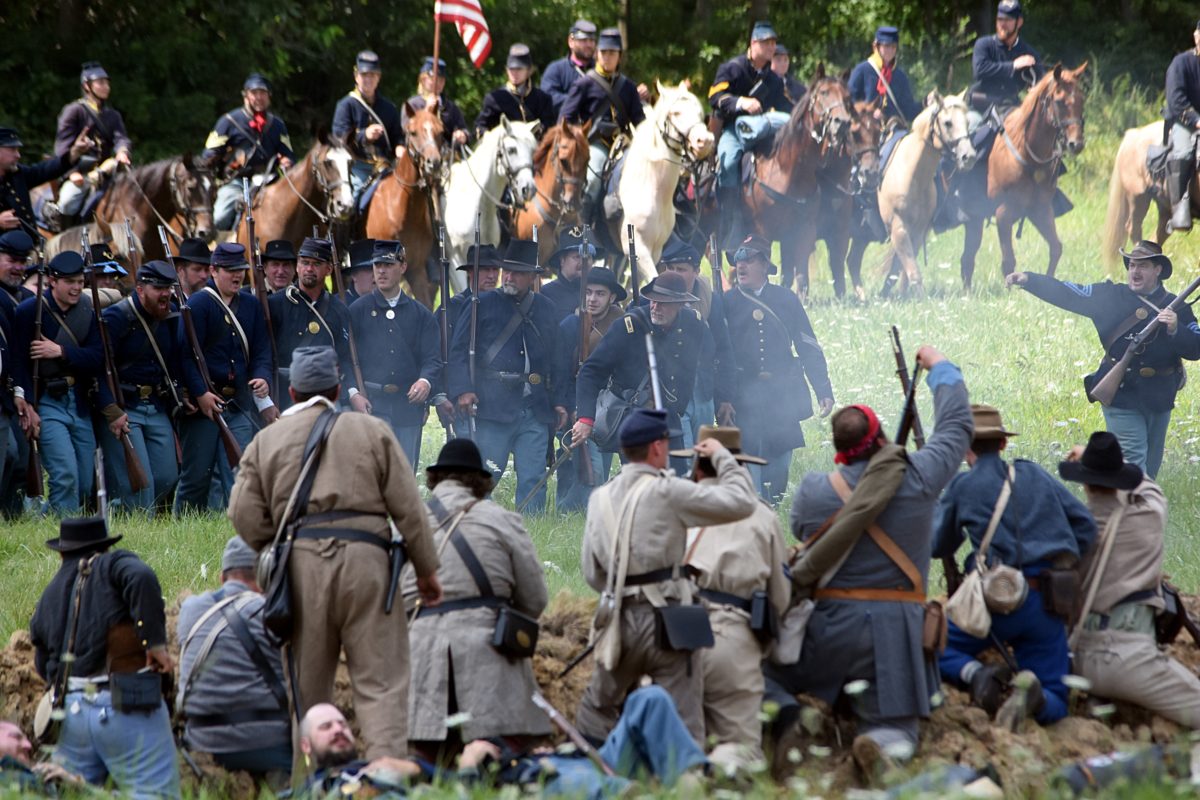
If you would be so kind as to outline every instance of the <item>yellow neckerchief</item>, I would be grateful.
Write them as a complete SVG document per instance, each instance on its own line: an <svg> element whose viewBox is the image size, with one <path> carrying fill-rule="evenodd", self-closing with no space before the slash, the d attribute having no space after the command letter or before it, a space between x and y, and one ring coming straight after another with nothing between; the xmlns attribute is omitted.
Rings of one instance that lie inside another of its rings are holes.
<svg viewBox="0 0 1200 800"><path fill-rule="evenodd" d="M98 116L102 111L102 106L87 95L84 95L79 101L94 111Z"/></svg>
<svg viewBox="0 0 1200 800"><path fill-rule="evenodd" d="M877 52L873 52L869 57L868 60L877 70L882 71L884 64L881 56Z"/></svg>
<svg viewBox="0 0 1200 800"><path fill-rule="evenodd" d="M598 61L595 66L595 69L598 75L612 82L619 72L619 69L610 75L601 66Z"/></svg>
<svg viewBox="0 0 1200 800"><path fill-rule="evenodd" d="M511 81L506 81L506 89L511 93L519 98L525 99L529 94L532 88L531 84L528 80L519 86L515 85Z"/></svg>
<svg viewBox="0 0 1200 800"><path fill-rule="evenodd" d="M365 104L369 106L373 106L373 102L367 101L364 95L363 96L356 86L355 88L351 90L350 94L356 97L361 100ZM379 97L376 95L376 99Z"/></svg>

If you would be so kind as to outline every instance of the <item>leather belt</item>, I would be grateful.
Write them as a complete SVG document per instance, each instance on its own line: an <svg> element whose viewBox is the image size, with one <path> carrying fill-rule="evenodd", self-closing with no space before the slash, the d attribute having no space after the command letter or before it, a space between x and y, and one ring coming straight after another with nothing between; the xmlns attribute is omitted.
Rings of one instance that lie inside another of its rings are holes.
<svg viewBox="0 0 1200 800"><path fill-rule="evenodd" d="M389 550L391 546L390 540L384 539L378 535L361 530L348 528L324 527L301 527L294 534L294 539L307 539L314 540L330 538L347 541L367 543L375 545L385 550Z"/></svg>
<svg viewBox="0 0 1200 800"><path fill-rule="evenodd" d="M698 593L701 597L719 605L729 605L750 613L752 609L752 604L751 600L745 599L733 594L711 589L700 589Z"/></svg>
<svg viewBox="0 0 1200 800"><path fill-rule="evenodd" d="M499 608L508 605L508 599L494 596L490 597L478 596L445 601L434 607L423 606L419 609L416 618L441 615L458 611L479 608Z"/></svg>
<svg viewBox="0 0 1200 800"><path fill-rule="evenodd" d="M1143 367L1137 370L1139 377L1147 378L1157 376L1168 376L1173 374L1178 370L1173 365L1172 367L1158 368Z"/></svg>
<svg viewBox="0 0 1200 800"><path fill-rule="evenodd" d="M363 381L367 390L373 392L382 392L386 394L396 394L407 391L400 386L395 384L381 384L369 381Z"/></svg>
<svg viewBox="0 0 1200 800"><path fill-rule="evenodd" d="M236 711L223 714L210 714L186 715L186 722L188 727L201 728L238 725L257 722L279 722L288 723L290 720L287 709L272 709L270 710L248 710Z"/></svg>
<svg viewBox="0 0 1200 800"><path fill-rule="evenodd" d="M219 388L218 392L222 397L229 398L233 398L237 393L236 388L231 386L227 386Z"/></svg>
<svg viewBox="0 0 1200 800"><path fill-rule="evenodd" d="M673 580L676 574L675 569L671 567L666 567L638 574L627 575L624 586L633 587ZM687 566L683 566L678 569L678 578L687 578L695 574L694 568Z"/></svg>
<svg viewBox="0 0 1200 800"><path fill-rule="evenodd" d="M528 383L535 386L540 384L544 381L544 377L538 373L508 372L492 370L485 371L495 379L503 382L512 383Z"/></svg>
<svg viewBox="0 0 1200 800"><path fill-rule="evenodd" d="M848 600L859 601L877 601L925 603L927 599L924 594L912 590L873 588L825 588L814 591L814 599Z"/></svg>
<svg viewBox="0 0 1200 800"><path fill-rule="evenodd" d="M73 376L68 375L64 377L47 380L45 386L45 391L55 396L61 396L66 394L69 390L75 386L76 380Z"/></svg>
<svg viewBox="0 0 1200 800"><path fill-rule="evenodd" d="M119 387L123 393L130 396L136 396L137 399L145 401L150 399L156 390L156 387L152 385L141 385L123 384Z"/></svg>

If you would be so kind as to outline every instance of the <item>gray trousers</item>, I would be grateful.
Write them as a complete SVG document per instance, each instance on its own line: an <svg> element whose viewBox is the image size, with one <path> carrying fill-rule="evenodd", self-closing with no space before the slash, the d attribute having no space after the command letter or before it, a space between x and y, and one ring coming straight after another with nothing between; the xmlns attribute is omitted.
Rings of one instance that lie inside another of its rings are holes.
<svg viewBox="0 0 1200 800"><path fill-rule="evenodd" d="M1170 160L1191 160L1194 156L1197 132L1194 128L1189 128L1175 121L1171 126L1169 137L1170 147Z"/></svg>
<svg viewBox="0 0 1200 800"><path fill-rule="evenodd" d="M1190 728L1200 730L1200 679L1182 664L1159 650L1153 636L1142 633L1115 630L1095 631L1083 630L1076 644L1074 663L1079 674L1091 683L1091 693L1106 698L1133 703Z"/></svg>

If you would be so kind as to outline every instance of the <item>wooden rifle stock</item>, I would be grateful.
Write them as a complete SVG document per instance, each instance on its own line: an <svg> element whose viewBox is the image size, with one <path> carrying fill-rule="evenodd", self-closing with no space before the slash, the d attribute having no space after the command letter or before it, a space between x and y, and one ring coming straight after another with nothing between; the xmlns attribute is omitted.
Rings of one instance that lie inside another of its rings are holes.
<svg viewBox="0 0 1200 800"><path fill-rule="evenodd" d="M635 244L635 232L634 225L630 223L627 227L628 246L630 266L630 277L632 297L632 306L636 307L640 305L641 296L638 279L638 261Z"/></svg>
<svg viewBox="0 0 1200 800"><path fill-rule="evenodd" d="M897 373L906 402L904 410L904 415L911 415L908 421L908 428L911 432L917 449L921 449L925 443L924 433L915 403L908 402L912 389L907 362L901 342L898 327L892 324L891 329L892 348L897 367ZM902 418L902 430L904 430L904 418Z"/></svg>
<svg viewBox="0 0 1200 800"><path fill-rule="evenodd" d="M37 437L33 436L31 430L29 440L29 453L26 468L26 477L25 496L30 497L43 497L42 465ZM45 303L43 298L45 263L44 248L39 248L39 263L37 269L37 303L35 307L33 341L42 338L43 310ZM32 397L25 402L37 411L40 389L40 359L32 359Z"/></svg>
<svg viewBox="0 0 1200 800"><path fill-rule="evenodd" d="M85 262L85 269L90 275L90 292L97 325L101 341L106 383L114 402L123 413L125 410L119 377L115 366L112 345L106 323L101 312L99 290L86 227L81 232L81 241ZM121 443L131 491L137 493L152 485L127 435L120 435L116 438Z"/></svg>
<svg viewBox="0 0 1200 800"><path fill-rule="evenodd" d="M358 392L369 402L369 397L367 393L357 346L357 342L349 315L347 315L347 330L349 349L352 369ZM341 270L342 266L337 249L335 238L332 229L328 229L327 232L331 246L331 253L333 260L333 268L332 272L335 289L339 299L344 303L346 294L345 282Z"/></svg>
<svg viewBox="0 0 1200 800"><path fill-rule="evenodd" d="M1157 331L1162 324L1156 315L1131 340L1122 356L1101 379L1096 382L1088 392L1089 398L1106 406L1111 404L1124 379L1130 363L1137 352ZM1197 276L1164 310L1176 311L1200 286L1200 276Z"/></svg>
<svg viewBox="0 0 1200 800"><path fill-rule="evenodd" d="M278 369L279 361L277 348L267 295L265 271L255 233L255 224L252 212L249 179L243 178L243 195L245 207L247 242L247 253L252 254L251 263L254 274L254 292L262 310L272 358L271 379L269 383L272 400L278 405Z"/></svg>
<svg viewBox="0 0 1200 800"><path fill-rule="evenodd" d="M577 363L575 369L575 377L590 354L590 334L593 327L593 319L587 308L587 296L588 276L592 267L593 253L590 237L590 225L584 225L580 251L581 263L579 301L579 338ZM580 484L589 487L595 485L595 477L588 448L584 446L579 449L573 459L576 466L577 480Z"/></svg>

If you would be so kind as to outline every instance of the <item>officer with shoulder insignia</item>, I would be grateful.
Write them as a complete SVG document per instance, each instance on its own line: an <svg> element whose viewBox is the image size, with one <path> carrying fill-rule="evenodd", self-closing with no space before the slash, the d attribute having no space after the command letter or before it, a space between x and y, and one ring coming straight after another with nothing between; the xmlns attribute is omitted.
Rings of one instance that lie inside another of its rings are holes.
<svg viewBox="0 0 1200 800"><path fill-rule="evenodd" d="M807 91L807 87L791 73L791 51L782 44L777 43L771 62L771 70L780 77L784 85L785 96L794 105L804 97Z"/></svg>
<svg viewBox="0 0 1200 800"><path fill-rule="evenodd" d="M446 62L439 58L437 62L437 77L434 81L434 61L432 57L426 57L418 74L418 94L412 96L408 99L405 110L402 114L402 122L407 126L407 109L422 110L431 102L435 102L444 128L444 135L451 144L459 146L467 144L468 136L467 122L464 115L457 105L444 94L446 78Z"/></svg>
<svg viewBox="0 0 1200 800"><path fill-rule="evenodd" d="M590 153L585 194L586 207L583 214L585 220L598 219L596 212L603 195L602 181L611 154L633 135L634 128L646 118L639 86L620 72L623 52L622 36L617 28L606 28L600 32L597 63L573 84L561 108L560 117L572 123L583 125L590 122L588 134Z"/></svg>
<svg viewBox="0 0 1200 800"><path fill-rule="evenodd" d="M292 242L288 240L272 240L267 242L262 253L263 269L266 279L268 293L280 292L294 284L297 271L297 257Z"/></svg>
<svg viewBox="0 0 1200 800"><path fill-rule="evenodd" d="M213 217L216 228L221 231L232 230L238 216L238 209L243 197L241 177L255 178L276 163L284 169L291 168L295 158L286 125L282 119L270 113L271 89L269 82L260 74L252 73L242 85L243 106L225 113L216 123L208 136L201 159L204 163L216 167L225 174L227 182L219 188L214 202Z"/></svg>
<svg viewBox="0 0 1200 800"><path fill-rule="evenodd" d="M33 397L32 377L35 361L39 375L38 417L34 418L34 435L39 441L43 463L49 478L49 508L57 514L75 513L89 502L94 484L93 464L96 442L92 422L94 384L103 367L102 346L90 298L84 294L84 260L76 251L66 251L55 257L48 265L49 286L41 297L30 297L18 306L15 316L14 333L17 340L17 367L25 397ZM43 305L41 337L34 339L35 316L39 302Z"/></svg>
<svg viewBox="0 0 1200 800"><path fill-rule="evenodd" d="M1162 465L1165 442L1176 395L1185 383L1184 360L1200 360L1200 328L1190 304L1182 303L1176 312L1166 308L1176 297L1162 285L1173 273L1172 263L1155 241L1141 241L1129 252L1121 251L1127 271L1127 283L1106 282L1081 285L1033 273L1016 272L1006 277L1007 286L1018 285L1043 300L1065 310L1091 318L1105 353L1097 370L1083 379L1090 400L1092 390L1123 357L1132 338L1156 316L1162 326L1138 351L1129 364L1113 399L1101 408L1108 430L1117 436L1126 460L1142 468L1153 479Z"/></svg>
<svg viewBox="0 0 1200 800"><path fill-rule="evenodd" d="M681 419L693 397L698 371L713 366L716 350L711 332L695 310L685 305L698 299L686 291L684 278L671 271L660 275L641 295L650 305L628 309L620 322L611 327L579 371L577 378L576 403L578 419L572 429L573 441L591 438L598 415L606 410L598 401L602 388L629 398L634 406L654 406L654 396L646 346L646 333L653 335L663 406L671 419L672 447L683 447ZM686 460L676 458L671 465L678 471L686 471ZM603 452L606 443L598 442Z"/></svg>
<svg viewBox="0 0 1200 800"><path fill-rule="evenodd" d="M585 19L579 19L574 22L567 38L568 55L550 63L544 71L540 88L551 97L556 117L560 112L563 104L573 84L594 67L597 33L597 25Z"/></svg>
<svg viewBox="0 0 1200 800"><path fill-rule="evenodd" d="M348 314L356 340L365 387L359 387L353 370L343 369L351 407L356 411L372 414L388 422L415 472L420 455L422 430L428 411L428 402L441 373L440 334L435 318L427 308L402 292L402 279L409 266L403 246L397 241L375 240L372 257L375 287L371 293L355 301Z"/></svg>
<svg viewBox="0 0 1200 800"><path fill-rule="evenodd" d="M91 61L83 64L80 79L82 96L63 107L58 117L55 150L56 155L65 157L81 134L90 138L91 146L60 187L57 204L47 202L42 213L52 230L60 230L65 220L77 218L86 210L86 204L102 180L107 180L119 166L130 167L132 143L126 131L122 115L108 104L111 88L109 76L100 62Z"/></svg>
<svg viewBox="0 0 1200 800"><path fill-rule="evenodd" d="M326 282L332 271L332 243L326 239L306 237L300 248L297 267L298 285L291 285L270 295L268 303L278 361L275 378L281 386L287 383L292 354L297 348L322 345L334 347L339 357L339 363L344 374L351 372L349 344L349 312L344 303L326 289ZM288 401L280 396L281 411L289 406Z"/></svg>
<svg viewBox="0 0 1200 800"><path fill-rule="evenodd" d="M751 235L734 253L738 286L723 296L723 307L737 371L734 407L748 448L770 460L770 465L753 469L762 497L776 504L787 489L792 450L805 444L800 423L813 413L809 384L818 397L820 416L828 416L834 403L826 359L806 314L796 295L786 288L769 282L768 277L778 269L769 261L770 243ZM781 405L777 400L784 396L791 402Z"/></svg>
<svg viewBox="0 0 1200 800"><path fill-rule="evenodd" d="M379 93L378 88L381 81L381 64L379 56L371 50L363 50L357 54L354 70L355 88L337 102L331 130L333 136L345 142L355 157L350 169L352 189L357 199L373 177L387 167L403 152L405 136L400 113L394 103Z"/></svg>
<svg viewBox="0 0 1200 800"><path fill-rule="evenodd" d="M0 235L0 316L11 324L17 305L29 297L34 293L22 285L26 276L27 263L34 248L34 242L28 234L21 230L13 230Z"/></svg>
<svg viewBox="0 0 1200 800"><path fill-rule="evenodd" d="M92 145L85 131L79 135L66 154L42 161L30 166L20 164L20 150L23 144L16 130L8 127L0 127L0 230L9 230L21 227L31 234L37 234L37 223L30 198L30 188L60 178L72 168Z"/></svg>
<svg viewBox="0 0 1200 800"><path fill-rule="evenodd" d="M478 297L475 363L470 358L471 331L464 315L455 329L448 368L449 395L461 413L477 417L475 440L496 481L503 475L511 453L517 478L516 505L526 504L531 513L540 513L546 500L544 486L531 498L533 488L543 476L550 433L566 423L566 411L562 406L551 408L552 391L557 382L554 352L557 324L552 303L532 289L537 275L543 271L537 261L537 244L531 241L512 239L503 260L503 282L501 288Z"/></svg>
<svg viewBox="0 0 1200 800"><path fill-rule="evenodd" d="M499 124L502 115L511 121L541 121L539 137L555 124L557 116L553 101L547 93L532 84L533 61L528 45L518 43L511 46L506 60L507 84L486 94L480 112L475 122L476 137L480 137Z"/></svg>
<svg viewBox="0 0 1200 800"><path fill-rule="evenodd" d="M373 260L374 250L374 239L363 239L351 243L348 252L348 264L341 268L343 276L347 283L345 301L348 308L359 298L370 294L374 288Z"/></svg>
<svg viewBox="0 0 1200 800"><path fill-rule="evenodd" d="M783 80L771 68L778 37L770 21L758 21L753 26L747 52L719 66L709 93L709 102L723 126L717 148L719 165L718 178L719 196L724 230L720 235L721 242L740 241L745 224L740 191L740 168L743 152L769 132L778 129L787 122L793 104L787 97Z"/></svg>
<svg viewBox="0 0 1200 800"><path fill-rule="evenodd" d="M556 279L542 285L540 292L554 303L556 318L560 321L570 315L574 315L578 309L580 292L580 282L583 265L582 246L582 229L578 226L574 226L560 233L558 241L558 248L547 261L548 266L557 272ZM602 259L602 252L590 241L591 259Z"/></svg>
<svg viewBox="0 0 1200 800"><path fill-rule="evenodd" d="M171 301L176 275L167 261L152 260L139 267L134 293L104 310L103 315L109 333L123 410L109 393L106 381L101 381L99 405L104 424L100 428L100 440L105 453L106 474L111 497L118 499L122 508L152 510L165 504L178 482L179 466L176 460L174 418L183 404L181 393L184 345L178 314ZM130 487L121 444L117 437L127 437L151 480L148 487L135 494Z"/></svg>
<svg viewBox="0 0 1200 800"><path fill-rule="evenodd" d="M212 278L187 301L213 386L208 388L193 357L184 359L184 378L197 412L185 417L179 425L183 465L174 507L177 514L223 507L210 497L210 487L216 474L222 495L227 498L234 476L222 449L213 416L220 413L243 451L259 426L258 414L266 424L274 421L279 413L270 396L273 367L262 308L252 295L239 291L249 268L242 244L220 243L212 254Z"/></svg>
<svg viewBox="0 0 1200 800"><path fill-rule="evenodd" d="M212 270L211 264L212 254L206 242L198 238L186 238L180 243L177 254L173 259L177 274L179 287L185 300L201 290L210 278Z"/></svg>

